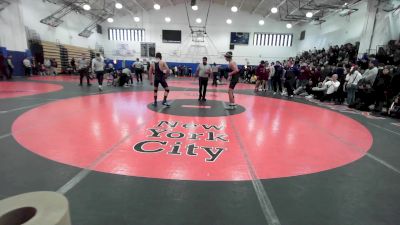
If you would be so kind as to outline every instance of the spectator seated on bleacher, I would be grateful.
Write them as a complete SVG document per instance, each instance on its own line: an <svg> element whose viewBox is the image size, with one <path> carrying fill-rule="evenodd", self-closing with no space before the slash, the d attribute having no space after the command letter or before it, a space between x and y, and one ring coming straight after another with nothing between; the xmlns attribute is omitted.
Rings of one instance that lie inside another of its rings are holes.
<svg viewBox="0 0 400 225"><path fill-rule="evenodd" d="M356 96L358 97L358 101L356 106L354 107L357 109L367 111L369 110L369 106L373 104L375 100L374 85L378 72L378 68L376 67L377 63L377 61L371 61L373 62L369 62L369 67L364 73L361 80L359 81L358 86L358 90Z"/></svg>
<svg viewBox="0 0 400 225"><path fill-rule="evenodd" d="M390 74L390 70L389 66L385 66L381 69L380 69L376 78L373 88L375 92L375 104L374 111L378 112L382 112L383 109L385 112L388 107L389 109L390 99L390 86L392 78Z"/></svg>
<svg viewBox="0 0 400 225"><path fill-rule="evenodd" d="M312 89L314 86L314 84L312 80L310 79L307 84L300 86L295 90L294 89L294 93L295 95L308 96L312 94Z"/></svg>

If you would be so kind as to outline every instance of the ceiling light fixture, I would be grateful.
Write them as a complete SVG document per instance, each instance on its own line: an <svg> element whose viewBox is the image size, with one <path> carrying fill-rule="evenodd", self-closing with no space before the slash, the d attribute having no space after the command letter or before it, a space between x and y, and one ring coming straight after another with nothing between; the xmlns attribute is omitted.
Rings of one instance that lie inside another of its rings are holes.
<svg viewBox="0 0 400 225"><path fill-rule="evenodd" d="M123 7L123 5L122 4L117 2L116 4L115 2L115 7L118 9L122 9Z"/></svg>
<svg viewBox="0 0 400 225"><path fill-rule="evenodd" d="M287 25L286 23L286 27L289 29L293 28L292 27L292 24L288 23Z"/></svg>
<svg viewBox="0 0 400 225"><path fill-rule="evenodd" d="M198 6L197 5L193 5L192 7L191 5L192 10L197 11L198 10Z"/></svg>
<svg viewBox="0 0 400 225"><path fill-rule="evenodd" d="M91 10L91 6L87 4L84 4L83 7L83 9L87 11Z"/></svg>
<svg viewBox="0 0 400 225"><path fill-rule="evenodd" d="M263 20L259 20L258 24L259 22L259 26L260 24L261 26L265 24L265 21Z"/></svg>
<svg viewBox="0 0 400 225"><path fill-rule="evenodd" d="M237 12L238 11L238 7L234 6L232 6L231 9L232 12Z"/></svg>
<svg viewBox="0 0 400 225"><path fill-rule="evenodd" d="M165 17L165 22L169 23L170 21L171 23L171 18L169 17Z"/></svg>
<svg viewBox="0 0 400 225"><path fill-rule="evenodd" d="M306 15L307 18L312 18L313 17L313 13L311 12L307 12Z"/></svg>
<svg viewBox="0 0 400 225"><path fill-rule="evenodd" d="M140 17L134 17L134 21L137 22L141 21L140 20Z"/></svg>
<svg viewBox="0 0 400 225"><path fill-rule="evenodd" d="M278 12L278 8L277 7L273 7L272 9L271 7L271 12L275 14L276 13Z"/></svg>
<svg viewBox="0 0 400 225"><path fill-rule="evenodd" d="M160 10L161 6L159 4L155 3L153 7L154 7L155 10Z"/></svg>
<svg viewBox="0 0 400 225"><path fill-rule="evenodd" d="M110 17L111 18L109 18L106 20L110 23L113 23L114 21L114 19Z"/></svg>
<svg viewBox="0 0 400 225"><path fill-rule="evenodd" d="M226 22L228 24L232 24L232 20L231 19L227 19Z"/></svg>
<svg viewBox="0 0 400 225"><path fill-rule="evenodd" d="M197 18L196 21L196 23L201 23L202 21L202 19L201 18Z"/></svg>

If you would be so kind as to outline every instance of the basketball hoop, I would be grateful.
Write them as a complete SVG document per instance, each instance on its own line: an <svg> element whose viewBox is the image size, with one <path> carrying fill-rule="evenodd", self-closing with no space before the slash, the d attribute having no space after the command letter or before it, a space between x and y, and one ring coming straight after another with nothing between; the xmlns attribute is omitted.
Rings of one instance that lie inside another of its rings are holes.
<svg viewBox="0 0 400 225"><path fill-rule="evenodd" d="M205 31L203 30L195 30L197 31L193 31L192 34L192 41L197 43L204 42L205 42Z"/></svg>

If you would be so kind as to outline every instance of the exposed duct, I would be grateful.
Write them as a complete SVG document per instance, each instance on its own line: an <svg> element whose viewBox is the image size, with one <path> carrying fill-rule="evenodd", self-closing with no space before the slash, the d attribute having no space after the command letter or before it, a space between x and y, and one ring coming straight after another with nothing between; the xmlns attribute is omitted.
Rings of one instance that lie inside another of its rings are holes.
<svg viewBox="0 0 400 225"><path fill-rule="evenodd" d="M77 8L78 6L74 4L78 1L74 1L63 6L58 10L47 17L39 21L42 23L50 26L55 27L59 26L60 24L64 22L62 19L62 18L70 13L75 10L77 10ZM83 5L83 3L78 3L79 6Z"/></svg>
<svg viewBox="0 0 400 225"><path fill-rule="evenodd" d="M9 2L4 0L0 0L0 11L1 11L7 7L7 6L11 4Z"/></svg>

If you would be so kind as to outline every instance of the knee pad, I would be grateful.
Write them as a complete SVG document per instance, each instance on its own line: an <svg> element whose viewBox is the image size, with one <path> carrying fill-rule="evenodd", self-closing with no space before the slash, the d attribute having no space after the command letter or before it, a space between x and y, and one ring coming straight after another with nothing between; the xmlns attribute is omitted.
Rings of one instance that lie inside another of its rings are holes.
<svg viewBox="0 0 400 225"><path fill-rule="evenodd" d="M155 88L154 93L157 93L159 91L156 89Z"/></svg>
<svg viewBox="0 0 400 225"><path fill-rule="evenodd" d="M171 91L168 89L166 89L165 92L169 93Z"/></svg>

